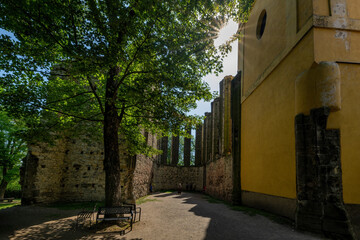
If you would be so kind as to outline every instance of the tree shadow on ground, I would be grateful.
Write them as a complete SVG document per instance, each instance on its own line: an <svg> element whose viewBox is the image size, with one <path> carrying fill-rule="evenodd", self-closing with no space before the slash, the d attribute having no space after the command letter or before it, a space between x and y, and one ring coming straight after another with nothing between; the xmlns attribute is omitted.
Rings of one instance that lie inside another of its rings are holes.
<svg viewBox="0 0 360 240"><path fill-rule="evenodd" d="M291 227L278 224L260 215L248 215L244 212L231 210L227 205L220 203L211 203L204 199L206 195L201 194L187 193L186 192L175 197L183 199L183 204L191 204L196 206L188 210L198 216L209 218L210 220L206 233L205 240L216 240L220 239L224 240L243 239L249 240L256 239L292 239L296 240L321 239L317 237L311 236L296 232Z"/></svg>
<svg viewBox="0 0 360 240"><path fill-rule="evenodd" d="M0 239L23 240L37 240L58 239L62 240L81 239L87 239L91 240L100 239L106 239L111 240L116 239L131 240L126 238L126 235L129 231L129 229L125 230L125 235L122 237L118 228L113 231L109 231L101 232L108 226L99 224L96 233L94 224L89 228L90 221L80 222L78 228L75 228L76 222L76 214L81 210L60 210L55 208L51 208L36 206L19 206L6 209L0 211ZM140 239L132 239L135 240L142 240Z"/></svg>
<svg viewBox="0 0 360 240"><path fill-rule="evenodd" d="M71 217L76 215L76 211L72 210L64 211L59 211L58 209L35 206L17 206L0 210L0 238L6 235L12 235L15 231L28 228L28 227L35 226L47 222Z"/></svg>

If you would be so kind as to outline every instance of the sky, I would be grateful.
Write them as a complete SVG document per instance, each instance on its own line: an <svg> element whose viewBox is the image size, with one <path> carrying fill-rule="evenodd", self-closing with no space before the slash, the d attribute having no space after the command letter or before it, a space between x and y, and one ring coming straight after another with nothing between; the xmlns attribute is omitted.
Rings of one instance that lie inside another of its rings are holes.
<svg viewBox="0 0 360 240"><path fill-rule="evenodd" d="M223 72L216 76L215 74L211 74L204 77L203 80L207 82L211 88L211 92L219 91L219 83L225 76L230 75L235 76L237 73L237 64L238 42L234 41L231 46L232 46L232 50L223 61ZM236 33L238 26L239 25L231 20L228 24L221 29L219 34L219 38L215 40L215 45L218 46L224 43L229 40L232 35ZM196 109L188 113L192 115L195 114L203 116L205 112L211 112L211 103L209 102L199 101Z"/></svg>

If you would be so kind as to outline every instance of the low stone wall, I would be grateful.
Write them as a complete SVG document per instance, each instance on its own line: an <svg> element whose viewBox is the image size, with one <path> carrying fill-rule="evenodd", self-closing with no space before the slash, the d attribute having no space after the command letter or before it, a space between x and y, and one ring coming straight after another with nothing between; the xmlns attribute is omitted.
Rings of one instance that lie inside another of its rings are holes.
<svg viewBox="0 0 360 240"><path fill-rule="evenodd" d="M154 170L153 187L154 191L164 190L177 189L180 182L184 191L185 190L187 185L189 190L202 191L203 187L203 167L198 167L192 166L188 167L170 166L159 165L155 165Z"/></svg>
<svg viewBox="0 0 360 240"><path fill-rule="evenodd" d="M228 156L220 158L215 161L208 163L206 167L206 193L217 198L230 202L231 202L232 198L233 183L232 176L232 158L230 154Z"/></svg>

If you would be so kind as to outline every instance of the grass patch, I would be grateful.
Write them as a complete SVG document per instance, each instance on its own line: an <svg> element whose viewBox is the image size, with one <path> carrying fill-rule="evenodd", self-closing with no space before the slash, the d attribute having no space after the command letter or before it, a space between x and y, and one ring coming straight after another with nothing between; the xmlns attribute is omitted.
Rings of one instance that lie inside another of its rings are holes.
<svg viewBox="0 0 360 240"><path fill-rule="evenodd" d="M19 199L14 199L16 200L12 200L14 201L9 203L8 202L4 202L0 203L0 210L7 208L8 208L20 205L21 204L21 200Z"/></svg>
<svg viewBox="0 0 360 240"><path fill-rule="evenodd" d="M209 195L205 195L204 197L209 203L222 204L226 204L224 201L217 199Z"/></svg>
<svg viewBox="0 0 360 240"><path fill-rule="evenodd" d="M162 193L172 193L176 191L174 190L160 190L155 192Z"/></svg>
<svg viewBox="0 0 360 240"><path fill-rule="evenodd" d="M104 202L78 202L64 203L58 202L60 203L49 204L51 205L45 205L48 207L56 208L60 210L83 210L81 209L89 210L93 210L95 203L96 205L98 207L96 208L105 206Z"/></svg>
<svg viewBox="0 0 360 240"><path fill-rule="evenodd" d="M248 207L244 206L240 206L232 205L226 202L212 197L208 195L203 196L209 203L222 204L226 205L226 206L232 210L237 211L241 211L241 212L250 216L254 216L259 215L263 216L274 222L284 225L292 226L294 225L293 221L287 218L277 215L258 209Z"/></svg>
<svg viewBox="0 0 360 240"><path fill-rule="evenodd" d="M138 205L142 204L146 202L158 201L160 200L155 199L151 199L147 198L150 196L148 195L143 197L142 197L136 200L136 204Z"/></svg>

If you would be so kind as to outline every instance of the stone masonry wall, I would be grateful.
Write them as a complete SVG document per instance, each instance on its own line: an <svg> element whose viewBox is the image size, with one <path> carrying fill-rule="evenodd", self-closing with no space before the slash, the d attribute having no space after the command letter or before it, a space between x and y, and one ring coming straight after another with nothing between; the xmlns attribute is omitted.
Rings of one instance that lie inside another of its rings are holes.
<svg viewBox="0 0 360 240"><path fill-rule="evenodd" d="M153 164L154 162L152 158L146 157L142 155L138 155L137 157L136 155L136 166L134 171L133 180L133 192L135 199L145 196L149 193L149 189L153 176Z"/></svg>
<svg viewBox="0 0 360 240"><path fill-rule="evenodd" d="M186 190L186 187L191 185L193 190L197 191L201 191L203 186L203 167L191 167L193 166L187 167L171 166L155 165L154 168L154 172L153 185L154 191L165 190L173 190L178 188L178 184L181 183L183 187L183 190ZM188 190L191 190L190 187L188 187Z"/></svg>
<svg viewBox="0 0 360 240"><path fill-rule="evenodd" d="M231 156L230 156L220 158L215 161L209 163L206 167L206 193L211 195L217 198L222 199L226 201L231 202L232 198L233 183L232 176L232 160Z"/></svg>
<svg viewBox="0 0 360 240"><path fill-rule="evenodd" d="M21 180L23 192L22 200L24 204L43 203L62 201L102 201L105 197L105 172L103 166L104 156L103 145L99 143L82 141L66 138L57 141L53 146L44 143L29 146L29 152L27 158L24 159L24 164L22 172ZM147 195L151 179L154 159L140 155L136 156L128 156L125 143L122 143L120 150L120 161L121 169L119 174L122 184L122 197L124 201L130 199ZM148 142L156 148L157 142L155 136L150 135Z"/></svg>
<svg viewBox="0 0 360 240"><path fill-rule="evenodd" d="M103 161L104 155L102 145L91 143L86 143L79 140L69 140L66 141L66 148L64 152L63 165L61 168L62 172L62 180L60 184L61 194L58 199L61 201L100 201L104 199L105 191L105 177L103 167ZM51 162L55 160L49 157L48 162ZM56 184L54 183L54 188L57 188Z"/></svg>
<svg viewBox="0 0 360 240"><path fill-rule="evenodd" d="M30 204L40 202L50 202L60 197L61 188L60 187L62 179L62 173L63 161L65 153L65 141L58 141L57 144L58 147L54 149L46 144L43 144L35 146L29 146L29 151L27 156L24 160L22 182L23 195L22 200L24 204Z"/></svg>
<svg viewBox="0 0 360 240"><path fill-rule="evenodd" d="M342 195L342 187L340 149L340 131L337 129L326 129L327 121L331 109L325 107L311 110L310 117L302 114L297 115L295 120L296 136L297 187L297 198L296 225L298 229L322 232L327 236L336 239L353 239L354 234L349 219L348 214L343 202Z"/></svg>

